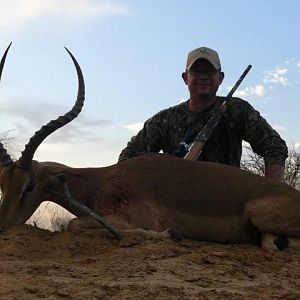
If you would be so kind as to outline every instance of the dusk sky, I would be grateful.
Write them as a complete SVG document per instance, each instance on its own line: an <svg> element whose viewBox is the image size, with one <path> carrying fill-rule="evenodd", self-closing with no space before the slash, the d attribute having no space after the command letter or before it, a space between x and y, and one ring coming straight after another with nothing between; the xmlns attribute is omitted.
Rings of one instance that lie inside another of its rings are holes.
<svg viewBox="0 0 300 300"><path fill-rule="evenodd" d="M188 51L201 46L211 47L219 52L225 79L218 94L225 96L249 63L254 66L235 95L246 100L259 111L290 145L300 146L299 114L300 110L300 1L294 0L237 1L148 0L103 1L97 0L0 0L0 53L4 52L9 43L13 43L6 62L0 86L0 132L11 130L9 134L15 138L16 159L34 132L46 123L69 110L75 101L77 90L77 80L75 70L63 46L71 50L80 64L85 78L86 90L86 101L81 115L71 123L51 135L37 150L34 159L56 161L73 166L106 166L116 162L119 154L131 136L137 133L144 121L160 110L177 104L188 97L187 89L181 78Z"/></svg>

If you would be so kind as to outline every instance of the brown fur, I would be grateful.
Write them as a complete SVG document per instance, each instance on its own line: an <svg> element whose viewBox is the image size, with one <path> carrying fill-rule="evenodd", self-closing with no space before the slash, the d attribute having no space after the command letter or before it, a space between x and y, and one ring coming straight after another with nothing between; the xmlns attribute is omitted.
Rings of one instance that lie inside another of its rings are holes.
<svg viewBox="0 0 300 300"><path fill-rule="evenodd" d="M37 207L37 203L48 200L53 201L70 210L67 205L44 191L50 187L61 190L61 182L57 176L58 172L63 174L74 198L93 209L105 215L113 215L135 227L157 231L163 231L167 228L171 228L183 236L188 238L222 242L241 243L258 242L260 233L270 233L281 236L300 238L300 193L285 184L272 181L229 166L206 162L194 162L166 155L150 154L131 159L118 164L103 168L72 168L54 163L42 163L34 162L30 176L35 182L35 189L23 200L23 204L17 209L18 218L10 209L11 220L26 221ZM7 176L1 172L1 183L4 194L11 182L7 181ZM1 223L8 218L1 207L0 216ZM16 168L9 173L21 172ZM80 211L70 211L80 216ZM21 217L23 208L27 212Z"/></svg>

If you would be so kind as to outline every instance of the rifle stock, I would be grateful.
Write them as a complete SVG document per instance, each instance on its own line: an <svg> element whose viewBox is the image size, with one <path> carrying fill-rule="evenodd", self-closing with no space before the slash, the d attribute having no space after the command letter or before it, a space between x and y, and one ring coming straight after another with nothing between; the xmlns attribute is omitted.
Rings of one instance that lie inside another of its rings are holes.
<svg viewBox="0 0 300 300"><path fill-rule="evenodd" d="M204 144L199 141L194 141L191 145L189 151L187 153L184 157L184 159L191 160L197 160L197 159L201 153L204 146Z"/></svg>

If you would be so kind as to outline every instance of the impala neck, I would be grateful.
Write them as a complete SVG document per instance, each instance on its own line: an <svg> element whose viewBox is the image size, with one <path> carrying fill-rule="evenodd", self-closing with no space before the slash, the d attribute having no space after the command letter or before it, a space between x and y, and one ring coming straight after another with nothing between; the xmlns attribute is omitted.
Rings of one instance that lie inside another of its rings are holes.
<svg viewBox="0 0 300 300"><path fill-rule="evenodd" d="M68 188L70 192L71 197L75 200L84 205L94 210L96 201L100 196L101 198L101 193L105 184L105 178L111 167L105 167L103 168L66 168L68 169L61 172L65 174L65 181ZM73 214L77 216L83 216L82 212L77 208L72 206L66 198L55 196L50 201L54 202L63 207L67 210ZM60 188L55 188L56 191L60 190L60 194L64 194L64 185L60 180Z"/></svg>

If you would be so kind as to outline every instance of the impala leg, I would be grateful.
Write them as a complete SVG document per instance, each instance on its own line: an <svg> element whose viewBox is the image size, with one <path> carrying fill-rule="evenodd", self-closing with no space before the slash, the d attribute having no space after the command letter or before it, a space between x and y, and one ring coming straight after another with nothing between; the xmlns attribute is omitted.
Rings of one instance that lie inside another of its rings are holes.
<svg viewBox="0 0 300 300"><path fill-rule="evenodd" d="M125 238L130 237L139 237L147 239L162 240L167 239L171 239L177 242L181 240L181 238L174 230L168 229L159 232L157 231L143 229L134 227L126 222L113 215L106 217L108 221L112 224L117 228L119 233ZM67 230L74 231L83 231L91 229L96 229L98 233L100 231L102 235L106 236L110 236L108 232L96 221L92 217L86 216L88 217L83 217L75 218L70 221L68 225Z"/></svg>
<svg viewBox="0 0 300 300"><path fill-rule="evenodd" d="M276 235L269 233L263 233L261 237L261 245L263 250L270 251L275 251L279 250L275 243L275 241L277 237Z"/></svg>
<svg viewBox="0 0 300 300"><path fill-rule="evenodd" d="M120 230L125 237L139 237L147 239L160 240L168 239L171 237L168 231L168 229L164 230L165 231L158 232L151 230L147 230L139 228L134 228L136 229L128 229Z"/></svg>
<svg viewBox="0 0 300 300"><path fill-rule="evenodd" d="M71 220L70 221L67 227L67 230L72 231L79 231L94 228L94 229L103 228L100 223L99 223L93 218L89 216L85 216L83 217L78 217Z"/></svg>
<svg viewBox="0 0 300 300"><path fill-rule="evenodd" d="M289 237L288 239L289 243L289 247L295 250L300 250L300 238L291 238Z"/></svg>
<svg viewBox="0 0 300 300"><path fill-rule="evenodd" d="M282 250L288 247L292 249L299 250L300 250L300 239L298 238L284 237L269 233L264 233L261 238L262 246L263 249L267 251L273 251Z"/></svg>
<svg viewBox="0 0 300 300"><path fill-rule="evenodd" d="M274 197L255 198L247 203L244 212L245 218L249 220L257 229L261 234L261 240L262 248L269 251L282 250L288 247L297 247L298 243L295 239L289 237L290 235L294 235L297 230L297 223L295 218L299 217L295 213L294 215L291 207L293 203L288 197Z"/></svg>
<svg viewBox="0 0 300 300"><path fill-rule="evenodd" d="M182 239L180 235L172 229L168 228L165 230L160 232L151 230L147 230L140 228L134 228L136 229L132 229L120 230L120 231L125 237L134 236L142 237L147 239L160 240L171 239L176 242L180 242Z"/></svg>

